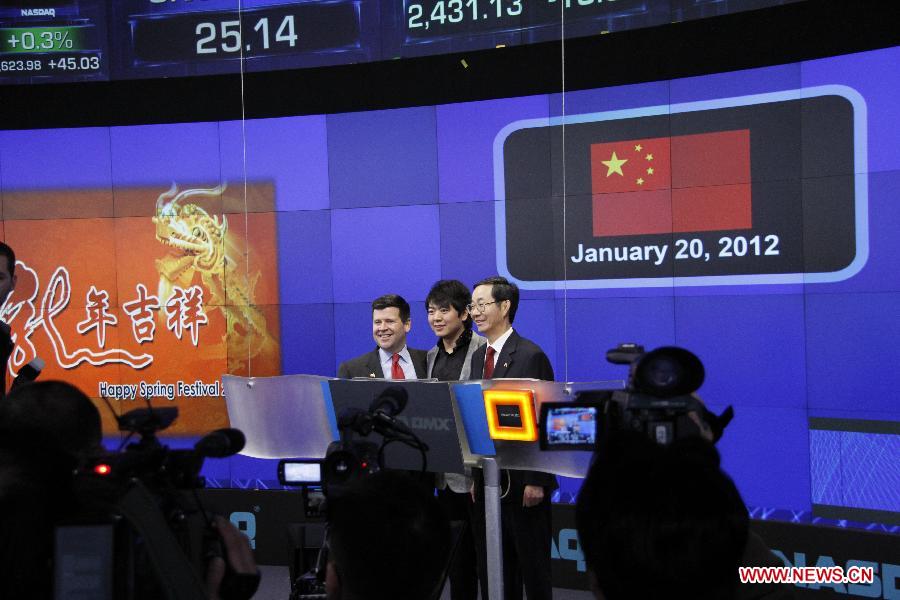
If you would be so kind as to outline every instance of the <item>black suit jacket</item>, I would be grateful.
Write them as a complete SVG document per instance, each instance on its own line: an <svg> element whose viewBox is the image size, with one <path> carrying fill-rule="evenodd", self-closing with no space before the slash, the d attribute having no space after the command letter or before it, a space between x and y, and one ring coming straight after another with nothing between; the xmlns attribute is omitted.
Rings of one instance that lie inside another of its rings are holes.
<svg viewBox="0 0 900 600"><path fill-rule="evenodd" d="M338 377L348 379L356 377L385 378L382 368L377 346L373 351L341 363L338 370ZM408 348L410 356L417 378L422 379L426 378L426 361L427 351Z"/></svg>
<svg viewBox="0 0 900 600"><path fill-rule="evenodd" d="M552 366L548 358L538 345L521 336L514 330L503 346L496 362L492 378L528 378L553 381L554 377ZM521 503L525 485L538 485L545 488L546 494L558 488L558 483L554 475L537 471L507 470L510 484L509 492L504 496L504 501ZM471 361L471 379L482 379L487 345L484 345L474 352Z"/></svg>
<svg viewBox="0 0 900 600"><path fill-rule="evenodd" d="M513 331L503 346L491 378L529 378L550 381L554 381L554 373L548 357L537 345ZM484 371L484 363L487 346L483 345L473 353L471 361L471 379L481 379Z"/></svg>

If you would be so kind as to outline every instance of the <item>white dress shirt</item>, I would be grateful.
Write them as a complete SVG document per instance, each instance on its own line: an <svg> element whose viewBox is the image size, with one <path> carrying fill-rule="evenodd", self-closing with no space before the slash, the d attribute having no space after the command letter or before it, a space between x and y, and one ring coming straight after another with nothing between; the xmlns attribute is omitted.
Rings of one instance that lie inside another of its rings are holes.
<svg viewBox="0 0 900 600"><path fill-rule="evenodd" d="M493 357L493 367L496 367L497 362L502 349L506 342L513 332L513 328L511 327L492 343L488 343L488 346L494 349L495 353Z"/></svg>
<svg viewBox="0 0 900 600"><path fill-rule="evenodd" d="M398 353L400 358L399 363L404 374L405 380L413 380L417 379L417 375L407 346L404 346L402 350ZM393 354L388 352L379 347L379 355L385 379L392 380L392 360Z"/></svg>

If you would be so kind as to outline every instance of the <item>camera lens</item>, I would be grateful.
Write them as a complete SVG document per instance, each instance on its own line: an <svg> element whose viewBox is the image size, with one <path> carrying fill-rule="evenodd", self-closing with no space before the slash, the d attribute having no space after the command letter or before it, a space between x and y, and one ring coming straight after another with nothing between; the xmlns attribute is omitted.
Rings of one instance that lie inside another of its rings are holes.
<svg viewBox="0 0 900 600"><path fill-rule="evenodd" d="M337 450L327 456L323 465L323 482L325 486L332 484L342 484L352 479L355 475L358 468L358 461L353 454L345 450Z"/></svg>
<svg viewBox="0 0 900 600"><path fill-rule="evenodd" d="M647 382L651 385L660 389L669 387L676 383L682 378L683 370L679 364L671 360L669 357L661 356L646 367Z"/></svg>
<svg viewBox="0 0 900 600"><path fill-rule="evenodd" d="M689 394L695 391L702 385L705 375L703 366L699 359L692 353L684 349L676 347L661 347L646 354L635 364L633 374L633 384L636 390L651 395L664 398Z"/></svg>

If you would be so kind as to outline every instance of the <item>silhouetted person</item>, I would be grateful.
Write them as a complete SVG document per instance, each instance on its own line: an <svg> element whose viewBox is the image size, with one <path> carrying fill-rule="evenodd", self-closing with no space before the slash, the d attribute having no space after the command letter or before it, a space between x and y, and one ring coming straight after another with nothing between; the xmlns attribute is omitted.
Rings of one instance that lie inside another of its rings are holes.
<svg viewBox="0 0 900 600"><path fill-rule="evenodd" d="M15 273L16 261L16 256L14 250L4 242L0 242L0 306L2 306L11 292L15 289L17 278Z"/></svg>
<svg viewBox="0 0 900 600"><path fill-rule="evenodd" d="M405 474L392 471L381 471L360 481L338 497L329 499L329 556L326 579L329 600L428 600L435 592L448 563L451 541L449 522L433 495L429 495L420 484Z"/></svg>
<svg viewBox="0 0 900 600"><path fill-rule="evenodd" d="M691 598L697 600L718 600L734 598L790 598L792 594L782 586L745 586L738 582L738 565L763 564L772 556L760 539L749 532L749 514L732 480L720 469L718 452L711 443L698 437L674 441L670 446L660 446L640 433L616 431L600 448L578 496L576 514L580 542L584 552L595 596L604 600L648 598Z"/></svg>
<svg viewBox="0 0 900 600"><path fill-rule="evenodd" d="M7 299L15 288L17 280L15 272L16 262L16 256L14 250L4 242L0 242L0 310L4 307ZM0 320L0 369L5 370L10 357L14 349L9 324ZM0 380L0 399L6 393L5 378Z"/></svg>
<svg viewBox="0 0 900 600"><path fill-rule="evenodd" d="M74 521L79 523L106 522L113 513L120 514L117 500L128 486L123 482L82 473L73 479L76 466L102 451L100 414L89 398L75 386L61 381L45 381L22 385L0 401L0 550L4 571L9 568L10 576L0 577L0 598L52 598L54 533L56 526ZM223 555L209 560L205 567L206 598L250 598L259 584L258 571L247 538L225 519L218 517L213 522L215 533L222 545ZM155 577L166 577L165 573L155 573L142 553L136 552L137 576L134 592L137 597L162 597ZM231 578L226 577L226 563L235 572ZM117 552L129 550L116 547Z"/></svg>
<svg viewBox="0 0 900 600"><path fill-rule="evenodd" d="M0 428L0 562L2 574L0 578L0 598L51 598L53 594L53 571L54 529L57 522L72 514L76 508L72 488L72 476L75 464L74 457L57 446L52 438L31 432L27 433Z"/></svg>
<svg viewBox="0 0 900 600"><path fill-rule="evenodd" d="M0 404L0 427L22 431L37 431L53 438L60 447L74 455L83 457L101 451L102 428L99 411L87 395L75 386L65 382L53 380L26 384L13 390Z"/></svg>

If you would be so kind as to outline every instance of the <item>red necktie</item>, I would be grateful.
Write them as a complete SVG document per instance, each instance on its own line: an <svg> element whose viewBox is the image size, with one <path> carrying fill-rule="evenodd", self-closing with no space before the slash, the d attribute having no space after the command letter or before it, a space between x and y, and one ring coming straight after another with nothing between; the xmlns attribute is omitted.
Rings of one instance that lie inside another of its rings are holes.
<svg viewBox="0 0 900 600"><path fill-rule="evenodd" d="M399 354L393 354L392 359L391 378L394 380L404 380L405 376L403 371L399 363L400 358Z"/></svg>
<svg viewBox="0 0 900 600"><path fill-rule="evenodd" d="M486 352L484 368L484 379L491 379L494 369L494 360L495 352L494 347L488 346Z"/></svg>

